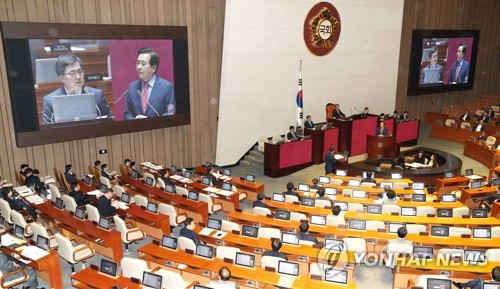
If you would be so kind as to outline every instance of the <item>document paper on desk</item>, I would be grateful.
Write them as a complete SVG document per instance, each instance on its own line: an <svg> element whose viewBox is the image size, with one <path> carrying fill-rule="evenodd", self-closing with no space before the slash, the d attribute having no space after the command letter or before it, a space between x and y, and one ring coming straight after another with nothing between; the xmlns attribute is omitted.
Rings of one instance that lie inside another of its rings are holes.
<svg viewBox="0 0 500 289"><path fill-rule="evenodd" d="M277 285L279 287L292 288L292 286L296 278L295 276L287 275L281 275L280 279Z"/></svg>
<svg viewBox="0 0 500 289"><path fill-rule="evenodd" d="M18 193L19 193L21 197L29 196L30 195L34 194L34 193L29 187L25 186L18 186L20 187L15 187L14 190Z"/></svg>
<svg viewBox="0 0 500 289"><path fill-rule="evenodd" d="M205 188L202 190L209 192L214 193L219 191L220 189L214 187L210 187L210 186Z"/></svg>
<svg viewBox="0 0 500 289"><path fill-rule="evenodd" d="M470 176L465 176L468 178L472 180L482 179L483 178L482 176L474 175L468 175Z"/></svg>
<svg viewBox="0 0 500 289"><path fill-rule="evenodd" d="M340 154L336 154L335 156L334 154L334 157L336 160L340 160L345 158L344 155Z"/></svg>
<svg viewBox="0 0 500 289"><path fill-rule="evenodd" d="M203 236L207 236L211 234L214 230L215 229L208 228L204 228L198 233Z"/></svg>
<svg viewBox="0 0 500 289"><path fill-rule="evenodd" d="M87 193L89 195L93 195L97 197L98 198L104 194L99 190L95 190Z"/></svg>
<svg viewBox="0 0 500 289"><path fill-rule="evenodd" d="M34 194L32 195L28 195L30 196L26 197L26 201L27 201L31 204L41 204L45 202L45 200L41 197L38 195Z"/></svg>
<svg viewBox="0 0 500 289"><path fill-rule="evenodd" d="M221 195L227 197L228 197L234 194L235 193L231 191L219 190L215 192L216 194Z"/></svg>
<svg viewBox="0 0 500 289"><path fill-rule="evenodd" d="M33 260L37 260L50 254L46 251L38 247L34 246L29 246L25 248L21 253L22 256L27 257Z"/></svg>
<svg viewBox="0 0 500 289"><path fill-rule="evenodd" d="M20 244L24 243L24 240L17 238L9 234L5 234L1 236L1 245L4 246L9 246L15 244Z"/></svg>

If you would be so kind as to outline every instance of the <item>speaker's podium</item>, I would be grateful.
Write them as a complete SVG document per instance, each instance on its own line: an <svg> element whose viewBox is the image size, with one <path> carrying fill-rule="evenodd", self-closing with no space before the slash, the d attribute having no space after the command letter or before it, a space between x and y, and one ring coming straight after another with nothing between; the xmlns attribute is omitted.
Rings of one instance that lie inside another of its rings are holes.
<svg viewBox="0 0 500 289"><path fill-rule="evenodd" d="M367 139L366 143L367 143L366 149L367 149L368 158L378 158L391 157L395 157L399 156L400 150L400 145L396 141L396 136L391 135L389 136L385 136L367 135Z"/></svg>
<svg viewBox="0 0 500 289"><path fill-rule="evenodd" d="M339 128L332 128L330 123L330 125L316 125L314 129L304 129L304 136L311 136L312 142L312 159L314 164L322 164L325 160L325 156L328 151L330 146L334 147L337 151L338 147L339 135Z"/></svg>
<svg viewBox="0 0 500 289"><path fill-rule="evenodd" d="M348 118L340 119L328 118L327 122L332 122L339 130L339 146L338 151L344 152L345 151L349 151L349 155L358 155L366 152L366 136L374 133L377 127L379 119L377 115L369 114L365 117L359 113Z"/></svg>
<svg viewBox="0 0 500 289"><path fill-rule="evenodd" d="M297 140L289 142L265 143L264 152L264 175L274 178L284 176L300 170L309 166L312 164L312 139L308 136L301 140Z"/></svg>

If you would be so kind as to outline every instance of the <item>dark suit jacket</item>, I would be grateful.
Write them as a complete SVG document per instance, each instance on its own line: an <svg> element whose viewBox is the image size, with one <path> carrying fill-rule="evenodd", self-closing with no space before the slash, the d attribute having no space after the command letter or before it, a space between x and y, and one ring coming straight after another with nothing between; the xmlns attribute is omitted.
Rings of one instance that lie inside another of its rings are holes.
<svg viewBox="0 0 500 289"><path fill-rule="evenodd" d="M340 109L338 110L335 109L333 112L333 118L339 118L346 115L343 113L342 112Z"/></svg>
<svg viewBox="0 0 500 289"><path fill-rule="evenodd" d="M420 157L417 155L414 160L416 163L425 164L425 155L422 155L422 157Z"/></svg>
<svg viewBox="0 0 500 289"><path fill-rule="evenodd" d="M180 231L179 236L188 238L192 240L196 245L202 243L196 234L196 233L191 230L187 228L183 227Z"/></svg>
<svg viewBox="0 0 500 289"><path fill-rule="evenodd" d="M111 217L115 215L116 213L116 208L111 205L111 200L107 198L103 195L99 198L98 203L98 210L101 217Z"/></svg>
<svg viewBox="0 0 500 289"><path fill-rule="evenodd" d="M147 105L146 111L143 110L142 105L142 88L143 84L142 80L137 80L131 83L128 88L128 94L126 103L124 116L125 120L132 120L138 115L144 115L148 117L153 117L170 115L174 115L176 112L176 104L174 94L174 87L170 82L157 76L155 82L148 97L148 101L150 105Z"/></svg>
<svg viewBox="0 0 500 289"><path fill-rule="evenodd" d="M26 178L25 181L25 183L28 187L30 184L34 184L36 190L40 190L41 188L45 187L45 184L42 182L41 181L39 177L34 175L30 175L32 176Z"/></svg>
<svg viewBox="0 0 500 289"><path fill-rule="evenodd" d="M70 192L69 195L74 198L77 205L78 206L85 206L83 205L89 204L90 196L83 193L84 192L78 191L74 191L74 190Z"/></svg>
<svg viewBox="0 0 500 289"><path fill-rule="evenodd" d="M401 115L399 118L399 120L408 120L409 118L408 114L407 116Z"/></svg>
<svg viewBox="0 0 500 289"><path fill-rule="evenodd" d="M314 128L314 124L311 120L310 122L306 121L304 124L304 127L310 129Z"/></svg>
<svg viewBox="0 0 500 289"><path fill-rule="evenodd" d="M363 182L377 183L376 182L376 180L372 178L364 178L360 181Z"/></svg>
<svg viewBox="0 0 500 289"><path fill-rule="evenodd" d="M301 233L299 236L300 240L315 242L313 243L317 244L319 243L316 237L312 236L311 236L307 233Z"/></svg>
<svg viewBox="0 0 500 289"><path fill-rule="evenodd" d="M469 70L469 63L464 59L462 60L462 64L460 67L459 73L457 78L455 78L456 70L458 66L458 62L456 60L452 65L450 73L449 82L451 84L452 82L459 83L466 83L468 82Z"/></svg>
<svg viewBox="0 0 500 289"><path fill-rule="evenodd" d="M469 114L464 114L462 115L461 115L460 119L463 120L464 120L464 115L465 117L465 121L470 121L471 118Z"/></svg>
<svg viewBox="0 0 500 289"><path fill-rule="evenodd" d="M261 201L257 200L253 202L253 207L258 207L269 208L269 206L265 203Z"/></svg>
<svg viewBox="0 0 500 289"><path fill-rule="evenodd" d="M276 251L268 250L270 251L265 251L262 256L271 256L281 258L285 260L286 261L288 261L288 259L286 255L280 252Z"/></svg>
<svg viewBox="0 0 500 289"><path fill-rule="evenodd" d="M490 118L487 116L486 117L482 116L478 118L478 121L483 120L485 124L488 123Z"/></svg>
<svg viewBox="0 0 500 289"><path fill-rule="evenodd" d="M106 171L102 170L101 173L102 176L110 180L114 180L115 178L116 177L111 177Z"/></svg>
<svg viewBox="0 0 500 289"><path fill-rule="evenodd" d="M289 132L287 134L287 140L289 140L293 138L297 138L297 134L294 132L295 133Z"/></svg>
<svg viewBox="0 0 500 289"><path fill-rule="evenodd" d="M67 182L71 184L71 183L75 182L79 181L78 180L75 175L74 173L66 172L65 173L65 177Z"/></svg>
<svg viewBox="0 0 500 289"><path fill-rule="evenodd" d="M164 177L160 176L160 178L164 181L165 185L175 185L170 178L166 177Z"/></svg>
<svg viewBox="0 0 500 289"><path fill-rule="evenodd" d="M325 156L325 172L326 176L328 174L334 173L336 164L336 160L333 153L327 152Z"/></svg>
<svg viewBox="0 0 500 289"><path fill-rule="evenodd" d="M4 196L4 201L5 199L8 203L11 209L17 211L18 211L25 209L19 205L15 200L7 196Z"/></svg>
<svg viewBox="0 0 500 289"><path fill-rule="evenodd" d="M60 95L67 95L63 86L48 95L44 96L43 101L43 123L52 123L54 120L53 114L52 97ZM102 90L94 88L88 86L84 86L83 89L95 94L96 104L98 108L97 113L98 116L113 116L113 115L107 103L104 95Z"/></svg>
<svg viewBox="0 0 500 289"><path fill-rule="evenodd" d="M385 126L382 130L381 132L381 127L377 127L376 132L376 136L380 135L381 133L383 136L387 136L389 133L387 128Z"/></svg>
<svg viewBox="0 0 500 289"><path fill-rule="evenodd" d="M297 197L299 201L301 201L301 197L297 192L293 191L287 191L283 193L287 195L295 196Z"/></svg>
<svg viewBox="0 0 500 289"><path fill-rule="evenodd" d="M483 124L480 129L481 132L485 132L486 130L486 125ZM474 127L473 131L476 131L477 127L478 129L479 123L478 125Z"/></svg>

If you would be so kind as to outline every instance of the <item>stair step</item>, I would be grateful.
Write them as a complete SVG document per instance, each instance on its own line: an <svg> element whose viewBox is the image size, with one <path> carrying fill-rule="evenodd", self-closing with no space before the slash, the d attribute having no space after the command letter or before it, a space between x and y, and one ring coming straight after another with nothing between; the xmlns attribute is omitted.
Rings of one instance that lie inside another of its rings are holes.
<svg viewBox="0 0 500 289"><path fill-rule="evenodd" d="M249 155L257 157L263 157L263 153L256 150L251 150L250 152L249 150Z"/></svg>
<svg viewBox="0 0 500 289"><path fill-rule="evenodd" d="M246 155L244 159L249 161L252 162L262 163L262 165L264 161L264 157L262 156Z"/></svg>

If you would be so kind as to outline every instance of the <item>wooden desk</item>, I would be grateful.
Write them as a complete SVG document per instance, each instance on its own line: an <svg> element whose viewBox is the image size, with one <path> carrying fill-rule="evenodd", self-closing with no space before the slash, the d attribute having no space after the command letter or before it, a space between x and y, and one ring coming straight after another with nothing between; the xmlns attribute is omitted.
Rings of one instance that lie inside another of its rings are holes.
<svg viewBox="0 0 500 289"><path fill-rule="evenodd" d="M264 175L274 178L287 175L312 165L312 139L305 139L296 141L279 144L273 144L266 142L264 152Z"/></svg>
<svg viewBox="0 0 500 289"><path fill-rule="evenodd" d="M480 202L475 203L473 200L474 199L482 198L488 195L493 194L495 193L496 189L496 187L481 187L483 188L475 189L468 189L462 190L461 197L460 201L465 205L470 208L476 208L479 206Z"/></svg>
<svg viewBox="0 0 500 289"><path fill-rule="evenodd" d="M447 115L449 114L445 114L434 112L426 112L425 115L424 119L426 123L433 124L438 120L442 121L444 123L449 116Z"/></svg>
<svg viewBox="0 0 500 289"><path fill-rule="evenodd" d="M498 218L496 219L500 219L500 202L497 201L492 204L491 217Z"/></svg>
<svg viewBox="0 0 500 289"><path fill-rule="evenodd" d="M396 144L396 136L383 136L367 135L366 146L366 150L368 157L373 158L393 157L397 157L400 152L400 148L399 144Z"/></svg>
<svg viewBox="0 0 500 289"><path fill-rule="evenodd" d="M157 240L161 240L163 235L170 235L171 231L170 226L169 216L163 214L150 212L134 204L130 204L128 209L121 209L121 208L117 210L118 214L125 216L128 220L132 221L134 227L142 229L147 235Z"/></svg>
<svg viewBox="0 0 500 289"><path fill-rule="evenodd" d="M457 177L449 178L436 178L435 183L435 188L439 198L444 194L446 194L456 190L460 190L460 187L468 186L470 179L464 176L455 176Z"/></svg>
<svg viewBox="0 0 500 289"><path fill-rule="evenodd" d="M222 210L225 212L232 212L240 209L240 192L232 192L232 194L228 196L223 195L216 192L215 194L219 197L218 198L214 198L214 201L219 202L220 202L222 206ZM191 183L186 184L190 187L194 189L194 190L207 195L210 195L210 193L204 189L211 187L209 186L203 185L200 181L195 181ZM246 198L246 197L242 199L241 200L247 199Z"/></svg>
<svg viewBox="0 0 500 289"><path fill-rule="evenodd" d="M131 282L130 278L127 278L122 276L112 277L108 275L100 273L97 271L90 268L86 268L83 270L78 272L71 275L72 286L78 288L111 288L114 286L118 286L121 288L127 288L132 289L139 288L143 288L142 286Z"/></svg>
<svg viewBox="0 0 500 289"><path fill-rule="evenodd" d="M338 148L339 132L339 128L332 128L327 130L315 129L305 129L303 134L307 136L310 135L312 139L312 158L314 164L319 164L325 162L325 156L328 151L330 146L335 147L333 148Z"/></svg>
<svg viewBox="0 0 500 289"><path fill-rule="evenodd" d="M394 135L396 136L396 143L398 143L402 146L416 146L418 141L419 133L420 119L415 119L407 121L397 121L396 123Z"/></svg>
<svg viewBox="0 0 500 289"><path fill-rule="evenodd" d="M472 136L476 138L480 135L480 132L470 131L458 128L455 128L437 124L432 122L431 132L431 136L434 137L456 142L463 143L467 140Z"/></svg>
<svg viewBox="0 0 500 289"><path fill-rule="evenodd" d="M375 177L375 179L377 186L380 186L380 182L394 182L392 183L402 182L406 183L410 185L413 183L413 180L408 178L398 179L383 178L379 177ZM343 180L343 183L348 183L349 180L354 179L362 179L361 175L357 176L345 176L327 175L332 179ZM311 180L308 184L312 185L312 181Z"/></svg>
<svg viewBox="0 0 500 289"><path fill-rule="evenodd" d="M49 283L51 288L59 289L63 289L62 273L61 270L59 258L59 254L53 250L49 250L49 255L48 255L37 260L30 259L23 256L20 258L32 260L26 265L36 270L37 270L37 274ZM3 253L9 256L13 253L20 255L22 253L14 249L10 248L6 246L1 246L0 249Z"/></svg>
<svg viewBox="0 0 500 289"><path fill-rule="evenodd" d="M495 152L490 148L485 147L479 143L475 143L469 140L466 140L464 146L464 150L463 154L481 163L487 167L491 168L495 167L495 164L498 164L500 160L500 152Z"/></svg>

